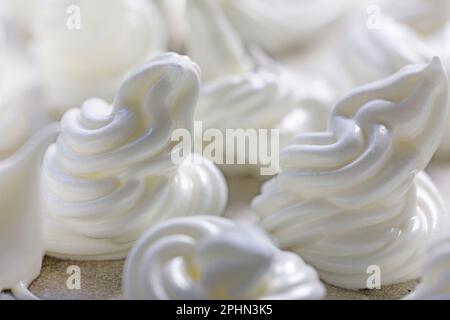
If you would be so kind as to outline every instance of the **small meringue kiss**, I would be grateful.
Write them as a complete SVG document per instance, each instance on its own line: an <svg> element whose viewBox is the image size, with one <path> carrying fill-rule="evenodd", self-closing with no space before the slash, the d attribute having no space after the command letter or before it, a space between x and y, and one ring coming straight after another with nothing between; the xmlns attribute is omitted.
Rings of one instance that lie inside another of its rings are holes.
<svg viewBox="0 0 450 320"><path fill-rule="evenodd" d="M299 299L322 299L326 292L313 268L305 264L300 257L292 253L280 251L263 232L253 226L239 224L221 217L197 216L193 217L173 219L157 225L146 232L130 252L125 265L123 280L123 294L126 299L153 299L164 300L195 299Z"/></svg>

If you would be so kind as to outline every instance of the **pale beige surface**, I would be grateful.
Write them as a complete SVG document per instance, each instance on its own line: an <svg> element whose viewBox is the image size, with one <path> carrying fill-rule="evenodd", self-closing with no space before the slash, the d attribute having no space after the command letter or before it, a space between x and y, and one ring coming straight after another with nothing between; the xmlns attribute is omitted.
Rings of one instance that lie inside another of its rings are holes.
<svg viewBox="0 0 450 320"><path fill-rule="evenodd" d="M43 299L121 299L121 277L124 261L92 262L64 261L51 258L45 258L41 276L31 285L31 290ZM259 191L260 181L248 178L233 178L229 180L230 194L230 203L226 216L239 219L253 220L254 216L249 207L250 201ZM329 286L327 288L327 299L399 299L413 290L417 282L413 281L408 283L387 287L380 290L361 290L357 291L345 290ZM450 207L450 198L448 194L450 190L450 163L434 161L428 171L442 192L447 202L447 206ZM78 265L81 270L81 290L69 290L66 286L66 281L69 275L66 271L69 265Z"/></svg>

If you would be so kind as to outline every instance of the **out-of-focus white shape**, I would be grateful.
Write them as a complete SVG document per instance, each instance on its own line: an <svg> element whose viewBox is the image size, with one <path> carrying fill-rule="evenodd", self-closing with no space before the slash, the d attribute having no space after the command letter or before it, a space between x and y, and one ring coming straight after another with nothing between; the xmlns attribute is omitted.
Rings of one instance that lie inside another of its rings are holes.
<svg viewBox="0 0 450 320"><path fill-rule="evenodd" d="M225 13L232 24L243 38L246 43L256 44L272 54L278 54L294 48L304 43L312 38L318 37L321 32L341 16L348 7L348 1L344 0L337 1L331 0L221 0L221 5Z"/></svg>
<svg viewBox="0 0 450 320"><path fill-rule="evenodd" d="M47 0L42 0L33 26L34 44L34 49L41 72L44 89L51 111L56 115L60 115L67 109L78 106L86 99L94 96L103 98L110 101L123 78L128 72L150 57L165 50L167 38L159 10L151 1L143 0L59 0L55 1Z"/></svg>
<svg viewBox="0 0 450 320"><path fill-rule="evenodd" d="M442 227L449 218L438 191L423 171L439 145L448 112L448 84L446 73L439 59L435 57L430 63L408 66L392 76L354 89L337 104L330 118L328 131L319 133L307 133L298 135L280 154L281 173L263 186L261 195L253 200L253 208L261 217L261 225L272 235L281 248L295 251L318 270L322 279L331 284L346 288L366 288L368 266L375 265L381 269L381 284L385 285L410 280L419 276L427 244L431 238L440 234Z"/></svg>
<svg viewBox="0 0 450 320"><path fill-rule="evenodd" d="M42 0L0 0L0 19L7 25L8 29L12 29L14 35L18 37L22 37L22 39L16 39L21 41L26 39L29 34L31 25L36 13L38 6L41 5Z"/></svg>
<svg viewBox="0 0 450 320"><path fill-rule="evenodd" d="M185 11L186 7L186 0L150 0L155 2L161 9L164 14L167 28L170 40L169 48L177 52L183 49L185 45L187 28L186 13Z"/></svg>
<svg viewBox="0 0 450 320"><path fill-rule="evenodd" d="M56 137L59 125L52 125L43 129L30 139L16 152L9 157L0 161L0 290L11 289L17 298L35 298L32 294L27 291L27 286L40 274L42 259L44 253L42 227L42 221L40 212L39 171L42 155L46 148ZM2 139L6 138L2 133Z"/></svg>
<svg viewBox="0 0 450 320"><path fill-rule="evenodd" d="M422 274L421 281L417 288L409 295L404 298L411 300L450 300L450 236L447 236L437 241L430 246L427 252L426 258Z"/></svg>
<svg viewBox="0 0 450 320"><path fill-rule="evenodd" d="M446 22L450 20L450 0L387 0L381 7L383 14L389 15L399 22L408 25L416 31L424 35L431 34L441 28Z"/></svg>
<svg viewBox="0 0 450 320"><path fill-rule="evenodd" d="M169 220L150 229L136 244L127 259L124 272L123 287L125 299L156 299L160 300L199 299L287 299L291 300L320 299L325 296L325 288L320 282L314 269L304 263L300 257L292 253L280 251L263 232L251 225L241 225L223 218L200 216Z"/></svg>
<svg viewBox="0 0 450 320"><path fill-rule="evenodd" d="M196 119L203 121L204 128L214 128L223 131L227 129L264 129L281 128L283 141L289 140L291 135L306 130L303 126L287 128L282 121L286 115L300 117L295 123L304 125L310 130L321 130L325 128L330 105L334 99L334 91L320 77L297 76L272 60L257 48L246 49L220 8L218 1L191 0L187 2L187 14L190 25L190 35L188 44L189 54L201 67L205 81L196 112ZM252 165L230 165L223 167L228 174L252 174L258 171ZM236 145L236 150L245 150ZM298 112L291 111L299 108Z"/></svg>
<svg viewBox="0 0 450 320"><path fill-rule="evenodd" d="M172 53L168 53L157 57L140 67L128 76L119 88L112 105L100 99L88 99L80 108L67 111L61 120L62 132L56 144L49 147L44 158L43 171L44 196L46 220L46 248L49 255L82 259L104 259L123 258L134 243L149 226L169 218L199 214L219 215L223 212L227 199L227 188L222 173L208 160L196 155L180 164L173 163L171 156L175 146L170 137L175 129L185 129L191 132L194 111L200 87L199 69L189 58Z"/></svg>

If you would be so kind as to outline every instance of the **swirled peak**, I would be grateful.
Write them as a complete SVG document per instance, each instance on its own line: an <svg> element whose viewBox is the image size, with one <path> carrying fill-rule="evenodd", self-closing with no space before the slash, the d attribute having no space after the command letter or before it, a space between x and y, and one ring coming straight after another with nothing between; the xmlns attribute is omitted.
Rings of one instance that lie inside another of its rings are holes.
<svg viewBox="0 0 450 320"><path fill-rule="evenodd" d="M438 58L434 58L430 63L408 66L388 78L354 89L336 105L330 117L328 132L299 134L280 154L281 173L262 187L262 194L253 201L253 206L262 218L261 224L272 233L282 248L289 248L301 254L307 262L316 267L324 280L338 286L350 288L366 288L368 266L375 265L381 269L381 280L383 284L398 283L418 276L426 244L431 237L440 232L441 221L448 219L438 191L422 171L428 163L439 145L448 109L447 98L448 92L447 75Z"/></svg>
<svg viewBox="0 0 450 320"><path fill-rule="evenodd" d="M226 185L220 172L212 163L197 156L188 159L179 166L170 159L174 144L171 140L172 131L179 128L191 130L194 110L200 85L199 69L189 58L172 53L168 53L157 57L131 73L121 85L111 105L100 99L88 99L81 108L68 110L61 120L62 132L56 143L47 150L44 160L43 178L45 211L47 218L47 250L54 255L93 259L123 257L143 230L154 223L170 217L197 214L220 214L224 208L227 196Z"/></svg>
<svg viewBox="0 0 450 320"><path fill-rule="evenodd" d="M281 251L274 246L269 238L260 230L248 225L241 225L221 217L194 217L174 219L158 225L147 231L136 244L127 259L124 272L123 287L125 299L161 299L165 300L194 299L320 299L324 297L325 289L318 279L317 273L295 254Z"/></svg>
<svg viewBox="0 0 450 320"><path fill-rule="evenodd" d="M159 10L151 1L141 0L100 0L96 1L84 0L71 1L67 0L54 1L46 0L40 5L33 29L34 39L34 48L43 78L46 96L53 112L60 114L69 108L78 106L86 99L94 96L110 100L126 73L137 66L150 57L164 50L166 42L162 20Z"/></svg>
<svg viewBox="0 0 450 320"><path fill-rule="evenodd" d="M253 43L259 45L267 51L273 54L285 52L296 46L303 44L332 23L341 15L348 5L346 0L341 1L319 0L314 1L304 0L248 0L244 1L236 0L221 0L222 7L232 24L247 43Z"/></svg>
<svg viewBox="0 0 450 320"><path fill-rule="evenodd" d="M431 245L427 253L421 278L421 282L415 290L405 298L412 300L450 300L450 238L448 235L440 239Z"/></svg>

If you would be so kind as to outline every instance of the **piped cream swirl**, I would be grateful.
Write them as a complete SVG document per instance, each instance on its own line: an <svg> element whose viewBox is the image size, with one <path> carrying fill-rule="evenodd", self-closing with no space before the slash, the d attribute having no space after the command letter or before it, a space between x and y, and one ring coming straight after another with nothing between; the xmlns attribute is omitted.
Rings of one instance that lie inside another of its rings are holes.
<svg viewBox="0 0 450 320"><path fill-rule="evenodd" d="M223 176L213 164L195 154L193 159L188 157L181 165L174 164L170 155L175 144L170 140L173 130L181 128L191 130L193 113L195 108L200 84L198 67L185 57L170 53L160 56L147 63L128 76L119 89L112 105L98 99L87 100L81 108L67 111L61 122L62 132L56 143L47 150L43 166L44 199L47 218L47 250L51 255L87 258L108 258L123 257L134 242L147 227L157 222L171 217L195 214L220 214L225 207L227 191Z"/></svg>
<svg viewBox="0 0 450 320"><path fill-rule="evenodd" d="M380 266L383 284L397 283L418 277L426 245L430 238L439 232L439 227L448 217L440 196L432 183L422 171L428 163L439 145L448 110L447 99L448 92L447 75L438 58L434 58L430 63L423 65L412 65L385 79L355 89L337 104L329 120L329 132L301 134L280 153L281 173L262 187L262 194L253 201L253 207L261 216L261 225L272 234L282 248L296 251L309 263L318 269L322 279L334 285L347 288L366 288L367 269L370 265Z"/></svg>
<svg viewBox="0 0 450 320"><path fill-rule="evenodd" d="M247 225L241 225L227 219L216 217L202 217L198 216L171 220L158 225L148 231L136 244L127 259L124 272L123 285L124 296L128 299L169 299L173 300L186 299L320 299L324 297L325 289L318 279L317 273L299 257L293 253L283 252L277 249L266 235L254 227Z"/></svg>

